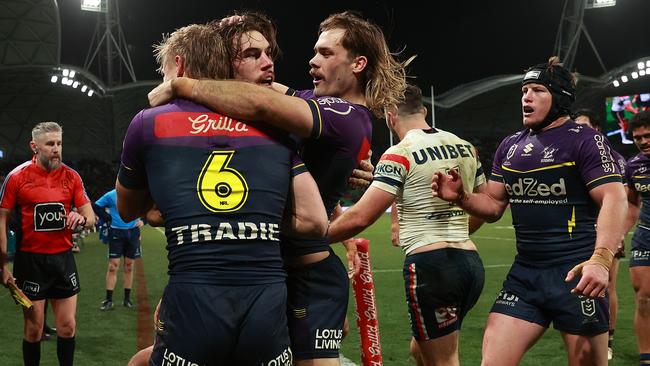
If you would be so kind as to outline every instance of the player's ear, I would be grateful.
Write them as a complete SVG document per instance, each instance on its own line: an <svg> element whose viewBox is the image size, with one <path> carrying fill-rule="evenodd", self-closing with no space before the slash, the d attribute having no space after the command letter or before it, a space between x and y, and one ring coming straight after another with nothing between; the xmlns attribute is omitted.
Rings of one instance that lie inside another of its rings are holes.
<svg viewBox="0 0 650 366"><path fill-rule="evenodd" d="M33 141L30 141L29 146L30 144L30 148L35 155L38 151L38 148L35 142L35 141L31 140Z"/></svg>
<svg viewBox="0 0 650 366"><path fill-rule="evenodd" d="M176 76L179 77L185 76L184 75L185 68L184 65L185 65L183 56L177 55L175 57L175 61L177 68Z"/></svg>
<svg viewBox="0 0 650 366"><path fill-rule="evenodd" d="M366 68L368 60L365 56L358 56L353 59L352 68L353 66L353 73L359 73L363 71Z"/></svg>

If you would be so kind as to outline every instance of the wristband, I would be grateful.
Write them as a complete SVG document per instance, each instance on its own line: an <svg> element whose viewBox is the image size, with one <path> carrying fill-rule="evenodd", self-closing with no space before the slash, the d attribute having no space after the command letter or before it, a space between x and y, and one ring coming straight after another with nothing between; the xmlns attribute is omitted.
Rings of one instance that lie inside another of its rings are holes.
<svg viewBox="0 0 650 366"><path fill-rule="evenodd" d="M582 272L582 268L587 265L601 265L609 272L613 262L614 256L614 252L608 248L596 248L590 259L577 265L571 269L571 272L576 272L574 273L579 274Z"/></svg>

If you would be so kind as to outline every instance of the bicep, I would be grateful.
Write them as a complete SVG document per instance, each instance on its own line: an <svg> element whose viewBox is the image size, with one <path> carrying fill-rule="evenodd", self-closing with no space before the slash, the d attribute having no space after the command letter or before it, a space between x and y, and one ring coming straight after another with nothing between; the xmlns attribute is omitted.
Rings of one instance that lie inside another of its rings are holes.
<svg viewBox="0 0 650 366"><path fill-rule="evenodd" d="M625 192L621 183L613 182L609 182L611 183L606 183L593 188L589 192L591 199L600 207L603 203L606 198L610 198L616 200L625 201Z"/></svg>
<svg viewBox="0 0 650 366"><path fill-rule="evenodd" d="M126 222L132 221L139 217L149 209L152 205L148 190L139 190L126 188L118 180L116 183L116 188L117 198L116 205L121 218Z"/></svg>

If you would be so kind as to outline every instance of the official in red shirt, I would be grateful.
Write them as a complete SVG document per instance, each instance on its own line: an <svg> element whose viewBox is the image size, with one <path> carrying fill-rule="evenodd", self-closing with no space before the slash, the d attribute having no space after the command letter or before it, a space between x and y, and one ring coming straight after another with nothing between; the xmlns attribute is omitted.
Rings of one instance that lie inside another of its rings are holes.
<svg viewBox="0 0 650 366"><path fill-rule="evenodd" d="M24 311L23 359L26 366L38 365L40 361L40 342L43 328L45 299L50 299L55 316L57 332L57 354L60 365L72 365L75 345L76 311L77 294L80 290L77 270L72 251L72 231L78 227L90 227L94 225L95 217L81 179L78 173L62 163L62 129L56 122L42 122L33 127L30 147L34 154L32 160L19 165L8 174L0 190L0 259L2 266L2 284L14 283L34 302L34 308ZM7 242L7 223L11 212L18 212L22 235L14 260L13 275L6 262Z"/></svg>

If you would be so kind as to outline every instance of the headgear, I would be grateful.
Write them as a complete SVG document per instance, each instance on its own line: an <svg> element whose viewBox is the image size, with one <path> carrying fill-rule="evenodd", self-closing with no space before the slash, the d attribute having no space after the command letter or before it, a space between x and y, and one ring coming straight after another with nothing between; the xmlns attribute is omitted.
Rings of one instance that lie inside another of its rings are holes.
<svg viewBox="0 0 650 366"><path fill-rule="evenodd" d="M552 104L549 112L541 125L534 129L542 129L561 116L570 115L571 105L575 100L575 88L572 75L567 69L557 64L554 65L546 63L531 66L526 72L522 81L522 86L531 83L535 83L543 85L548 88L552 96Z"/></svg>

